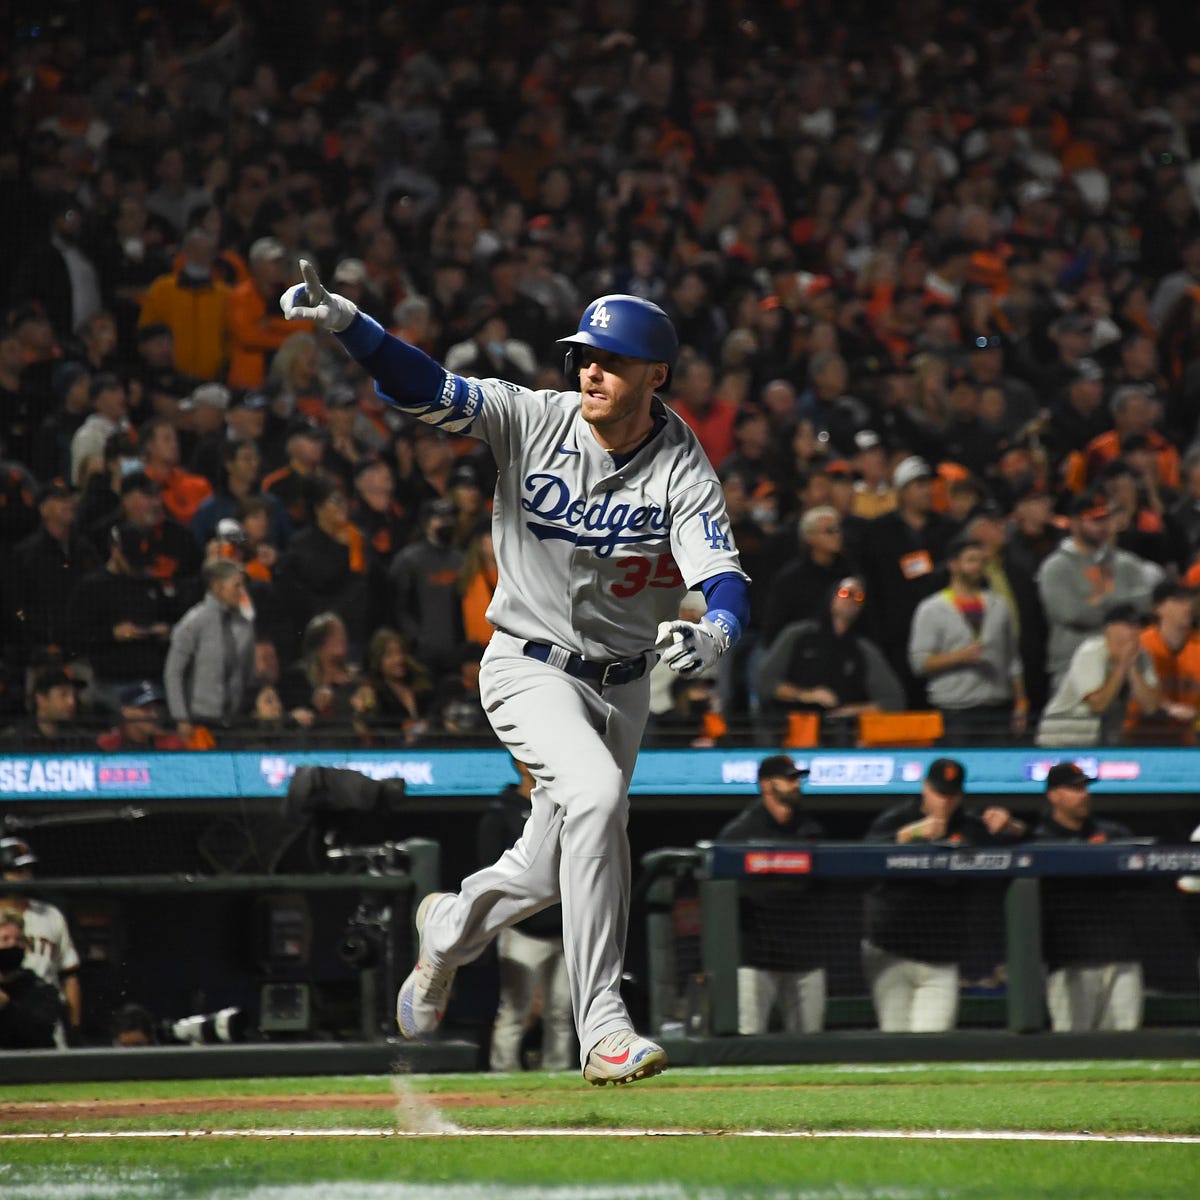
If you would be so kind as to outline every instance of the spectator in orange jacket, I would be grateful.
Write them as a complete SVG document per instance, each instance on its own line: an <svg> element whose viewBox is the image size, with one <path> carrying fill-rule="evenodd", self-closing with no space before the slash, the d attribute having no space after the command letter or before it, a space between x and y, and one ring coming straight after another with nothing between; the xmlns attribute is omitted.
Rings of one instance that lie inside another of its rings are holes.
<svg viewBox="0 0 1200 1200"><path fill-rule="evenodd" d="M498 570L495 557L490 525L485 517L484 522L466 548L464 561L459 573L459 584L462 600L464 632L467 641L486 646L495 630L484 617L498 582Z"/></svg>
<svg viewBox="0 0 1200 1200"><path fill-rule="evenodd" d="M189 527L199 506L212 492L212 486L204 477L184 470L179 464L180 452L178 431L166 418L154 417L143 423L138 432L145 474L160 486L163 505L171 516L182 525ZM205 384L196 390L220 388L228 401L228 392L218 384Z"/></svg>
<svg viewBox="0 0 1200 1200"><path fill-rule="evenodd" d="M1155 622L1141 632L1140 641L1151 660L1161 686L1162 706L1158 713L1146 715L1131 702L1125 728L1135 741L1162 741L1172 744L1192 744L1195 739L1195 724L1200 711L1200 635L1195 628L1197 593L1183 583L1165 580L1154 589L1152 599Z"/></svg>
<svg viewBox="0 0 1200 1200"><path fill-rule="evenodd" d="M277 310L277 298L292 276L287 253L282 242L272 236L257 239L251 246L249 256L251 278L237 285L230 293L228 307L228 327L230 339L230 364L226 382L232 388L255 388L263 386L266 376L269 356L295 333L313 330L312 322L287 322Z"/></svg>
<svg viewBox="0 0 1200 1200"><path fill-rule="evenodd" d="M228 288L214 273L216 243L204 228L196 227L186 233L181 249L181 263L177 271L162 275L152 281L142 298L139 328L162 322L171 329L174 340L173 362L176 369L191 377L202 380L216 380L223 371L228 354L227 311L230 295Z"/></svg>
<svg viewBox="0 0 1200 1200"><path fill-rule="evenodd" d="M1155 455L1158 486L1176 491L1180 485L1180 463L1178 451L1154 426L1160 415L1160 404L1152 390L1143 384L1128 384L1115 389L1110 402L1114 428L1094 438L1083 451L1083 473L1081 478L1078 461L1067 468L1067 485L1072 491L1081 492L1097 478L1104 467L1122 454L1126 442L1137 435L1143 436Z"/></svg>

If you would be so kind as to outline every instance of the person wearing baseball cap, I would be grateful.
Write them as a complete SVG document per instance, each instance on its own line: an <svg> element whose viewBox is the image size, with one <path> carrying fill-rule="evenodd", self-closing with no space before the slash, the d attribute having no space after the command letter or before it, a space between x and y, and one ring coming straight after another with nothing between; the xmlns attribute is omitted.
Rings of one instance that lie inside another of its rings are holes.
<svg viewBox="0 0 1200 1200"><path fill-rule="evenodd" d="M268 354L279 350L283 343L296 333L314 331L313 322L305 320L288 323L276 310L276 298L288 278L290 260L287 248L276 237L259 237L251 244L249 252L250 277L233 287L228 296L229 365L225 381L228 388L261 388L265 382Z"/></svg>
<svg viewBox="0 0 1200 1200"><path fill-rule="evenodd" d="M80 745L79 736L75 726L78 713L78 695L84 685L61 666L48 666L40 669L34 674L30 691L32 714L28 719L13 726L5 731L4 740L13 742L28 750L44 751Z"/></svg>
<svg viewBox="0 0 1200 1200"><path fill-rule="evenodd" d="M895 485L889 480L887 449L877 432L870 429L861 429L854 435L854 451L850 463L857 476L851 510L854 516L869 520L893 510L897 502Z"/></svg>
<svg viewBox="0 0 1200 1200"><path fill-rule="evenodd" d="M738 1034L760 1034L768 1032L772 1010L778 1008L786 1033L819 1033L824 1027L826 997L825 950L833 944L834 929L825 889L816 881L790 878L783 884L776 880L746 880L739 886L739 921L741 956L738 968ZM809 844L827 837L823 826L801 809L801 783L808 770L799 768L788 754L767 755L758 765L758 797L720 830L714 841L722 843Z"/></svg>
<svg viewBox="0 0 1200 1200"><path fill-rule="evenodd" d="M1047 968L1046 995L1053 1031L1135 1030L1141 1023L1144 987L1135 931L1130 916L1139 901L1139 890L1120 878L1082 877L1047 877L1041 881L1043 956ZM1132 840L1133 834L1126 825L1092 816L1089 789L1093 780L1075 762L1053 764L1045 778L1046 811L1034 831L1036 841L1093 844Z"/></svg>
<svg viewBox="0 0 1200 1200"><path fill-rule="evenodd" d="M161 726L164 695L160 686L151 679L143 679L123 686L118 693L121 723L97 738L99 748L106 751L127 750L181 750L187 748L185 741L178 734L163 730Z"/></svg>
<svg viewBox="0 0 1200 1200"><path fill-rule="evenodd" d="M6 602L13 619L13 631L27 654L33 656L44 652L48 646L66 644L69 628L65 623L65 613L70 593L82 578L99 567L100 559L90 540L81 532L77 518L77 493L63 477L56 477L43 482L37 493L39 528L10 549L5 580Z"/></svg>
<svg viewBox="0 0 1200 1200"><path fill-rule="evenodd" d="M1104 610L1103 631L1084 640L1073 653L1068 669L1048 701L1039 724L1036 742L1042 746L1089 746L1118 743L1126 720L1157 714L1162 706L1162 688L1151 658L1141 640L1143 621L1137 608L1127 603L1117 603Z"/></svg>
<svg viewBox="0 0 1200 1200"><path fill-rule="evenodd" d="M943 1032L953 1028L957 1018L960 966L968 946L971 882L941 878L880 880L867 894L864 915L863 965L882 1032ZM1012 844L1026 835L1026 825L1001 806L990 806L977 815L963 807L967 768L960 761L942 756L929 763L919 794L879 814L864 837L868 843L913 846L969 847Z"/></svg>
<svg viewBox="0 0 1200 1200"><path fill-rule="evenodd" d="M869 598L865 623L873 640L883 649L904 686L909 709L927 708L924 682L912 672L907 651L909 631L916 606L936 589L940 578L936 570L955 531L954 523L933 509L933 471L925 459L912 454L899 462L892 475L898 507L867 523L862 542L860 564L865 572L866 591Z"/></svg>
<svg viewBox="0 0 1200 1200"><path fill-rule="evenodd" d="M1114 545L1111 512L1103 492L1093 491L1074 498L1069 509L1069 536L1041 563L1036 580L1049 631L1047 661L1052 690L1060 684L1079 645L1101 629L1107 609L1118 604L1133 605L1140 612L1148 612L1152 590L1163 577L1162 568Z"/></svg>
<svg viewBox="0 0 1200 1200"><path fill-rule="evenodd" d="M23 965L56 990L66 1007L66 1030L59 1029L55 1034L58 1045L77 1042L82 1018L82 996L78 973L80 962L66 919L57 907L25 892L5 894L0 882L0 912L13 912L23 920L26 945ZM27 882L33 878L38 857L31 845L22 837L0 837L0 879L7 882Z"/></svg>

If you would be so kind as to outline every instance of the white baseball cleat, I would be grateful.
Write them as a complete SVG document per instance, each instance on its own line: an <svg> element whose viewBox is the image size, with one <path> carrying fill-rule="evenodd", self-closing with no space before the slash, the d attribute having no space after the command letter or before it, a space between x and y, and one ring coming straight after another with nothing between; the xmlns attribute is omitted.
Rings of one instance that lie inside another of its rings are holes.
<svg viewBox="0 0 1200 1200"><path fill-rule="evenodd" d="M661 1046L627 1028L604 1036L590 1051L583 1072L585 1079L595 1085L602 1086L608 1083L624 1084L655 1075L665 1070L667 1063L666 1053Z"/></svg>
<svg viewBox="0 0 1200 1200"><path fill-rule="evenodd" d="M436 1031L444 1015L456 969L436 966L423 957L423 945L419 945L418 962L399 989L396 1005L396 1018L399 1029L405 1038L416 1039L426 1037ZM418 906L415 916L415 923L420 940L430 905L449 894L434 892L424 897Z"/></svg>

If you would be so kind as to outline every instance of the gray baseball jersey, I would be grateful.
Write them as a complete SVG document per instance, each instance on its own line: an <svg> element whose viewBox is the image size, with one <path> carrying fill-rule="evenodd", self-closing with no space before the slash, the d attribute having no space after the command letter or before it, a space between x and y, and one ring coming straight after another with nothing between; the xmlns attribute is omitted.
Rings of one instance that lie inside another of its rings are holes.
<svg viewBox="0 0 1200 1200"><path fill-rule="evenodd" d="M612 685L593 683L529 653L528 642L550 643L593 662L649 655L660 622L676 618L684 591L718 575L742 574L718 480L692 431L656 397L652 402L656 430L637 454L620 465L600 446L580 413L580 392L531 391L497 379L463 379L432 365L370 331L352 330L347 339L375 364L379 392L425 423L487 441L499 467L492 528L500 581L486 616L497 629L482 660L480 696L497 737L535 776L531 814L520 839L494 863L427 908L421 932L421 957L441 970L470 961L503 929L561 899L565 959L583 1060L602 1037L632 1027L620 993L629 908L631 865L627 834L628 791L648 711L649 679L644 671ZM395 398L412 394L413 372L421 375L420 389L440 387L438 398L404 405ZM417 984L416 970L400 991L399 1013L408 987L410 1008Z"/></svg>
<svg viewBox="0 0 1200 1200"><path fill-rule="evenodd" d="M492 528L500 580L487 613L490 623L520 639L552 642L591 659L626 658L652 647L659 622L676 618L681 595L714 575L742 571L729 528L721 486L691 429L656 397L653 412L665 422L632 460L618 468L581 417L579 392L532 391L498 379L468 380L468 415L444 408L419 414L426 422L487 441L499 467Z"/></svg>

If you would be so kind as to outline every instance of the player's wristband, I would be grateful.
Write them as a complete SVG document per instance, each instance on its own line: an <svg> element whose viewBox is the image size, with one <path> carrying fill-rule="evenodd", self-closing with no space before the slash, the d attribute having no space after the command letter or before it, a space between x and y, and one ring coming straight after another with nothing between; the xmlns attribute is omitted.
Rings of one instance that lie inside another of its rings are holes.
<svg viewBox="0 0 1200 1200"><path fill-rule="evenodd" d="M359 311L345 331L335 335L350 355L357 360L363 359L378 349L385 336L385 331L379 323L369 316Z"/></svg>
<svg viewBox="0 0 1200 1200"><path fill-rule="evenodd" d="M742 634L741 624L736 616L727 610L721 609L711 609L704 614L706 619L723 632L727 640L724 649L727 649L738 641Z"/></svg>

